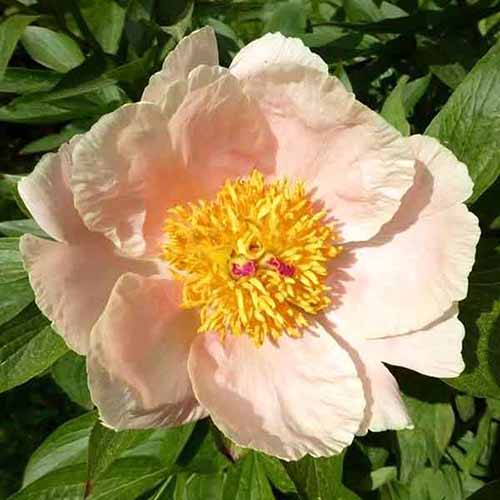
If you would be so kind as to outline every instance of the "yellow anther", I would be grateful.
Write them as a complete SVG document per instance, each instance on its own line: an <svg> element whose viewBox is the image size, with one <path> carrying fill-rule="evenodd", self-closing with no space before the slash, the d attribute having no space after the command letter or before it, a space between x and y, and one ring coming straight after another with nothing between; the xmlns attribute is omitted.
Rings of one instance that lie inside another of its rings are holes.
<svg viewBox="0 0 500 500"><path fill-rule="evenodd" d="M332 226L325 223L327 212L315 210L302 182L292 183L285 179L266 184L262 174L255 169L248 178L226 182L214 199L174 207L168 211L164 228L167 242L164 246L164 258L170 265L175 278L183 282L182 307L199 309L200 317L199 332L217 332L222 342L226 334L249 335L258 346L268 338L277 339L284 334L294 337L301 336L301 330L309 325L308 315L315 315L330 305L329 288L326 284L328 260L340 254L341 248L335 244L336 235Z"/></svg>

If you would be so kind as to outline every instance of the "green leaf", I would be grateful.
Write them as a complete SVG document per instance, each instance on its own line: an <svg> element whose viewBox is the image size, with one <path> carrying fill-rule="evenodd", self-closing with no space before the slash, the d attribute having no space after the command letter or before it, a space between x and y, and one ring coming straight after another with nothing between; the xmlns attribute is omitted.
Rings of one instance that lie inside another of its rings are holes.
<svg viewBox="0 0 500 500"><path fill-rule="evenodd" d="M204 419L196 423L194 430L189 439L189 440L177 461L178 466L182 471L186 471L207 474L211 474L219 472L228 467L231 463L229 459L219 451L218 443L214 435L214 430L208 419Z"/></svg>
<svg viewBox="0 0 500 500"><path fill-rule="evenodd" d="M267 477L275 488L284 493L294 493L297 491L295 485L288 474L283 464L279 459L263 454L259 454L259 459L263 466Z"/></svg>
<svg viewBox="0 0 500 500"><path fill-rule="evenodd" d="M488 444L488 439L490 431L490 426L492 417L491 412L487 409L480 419L477 431L475 435L470 432L466 432L458 441L456 444L449 448L448 454L466 475L470 475L474 473L476 465L479 463L480 459Z"/></svg>
<svg viewBox="0 0 500 500"><path fill-rule="evenodd" d="M154 457L160 461L164 466L172 468L174 464L183 450L194 428L194 424L193 423L173 428L166 428L154 430L145 441L141 442L133 448L125 451L123 455L125 457L147 456Z"/></svg>
<svg viewBox="0 0 500 500"><path fill-rule="evenodd" d="M116 0L79 0L78 5L82 15L89 28L104 51L109 54L116 54L118 50L124 27L127 8L123 3Z"/></svg>
<svg viewBox="0 0 500 500"><path fill-rule="evenodd" d="M22 68L7 68L4 77L0 82L0 92L7 93L24 94L47 91L51 89L57 84L61 77L60 75L54 72L46 70L38 70Z"/></svg>
<svg viewBox="0 0 500 500"><path fill-rule="evenodd" d="M466 333L462 351L466 367L463 373L457 378L444 380L446 383L472 396L500 398L500 366L498 362L500 354L500 338L498 334L500 323L500 304L499 293L500 287L494 282L489 284L485 279L497 279L498 273L490 273L486 271L480 275L484 283L472 281L467 299L461 304L460 317L466 328ZM475 276L472 280L479 279Z"/></svg>
<svg viewBox="0 0 500 500"><path fill-rule="evenodd" d="M488 187L492 185L500 174L500 42L488 52L473 68L429 126L425 133L437 138L447 146L468 166L470 174L474 182L474 192L468 202L473 203Z"/></svg>
<svg viewBox="0 0 500 500"><path fill-rule="evenodd" d="M351 83L348 76L342 63L338 63L336 66L334 74L343 84L346 89L350 92L353 92L352 84Z"/></svg>
<svg viewBox="0 0 500 500"><path fill-rule="evenodd" d="M500 480L496 480L489 483L479 490L470 496L469 496L467 500L498 500L500 497Z"/></svg>
<svg viewBox="0 0 500 500"><path fill-rule="evenodd" d="M28 144L20 150L20 154L26 154L43 153L55 150L68 141L75 135L81 133L86 132L88 129L87 123L80 123L78 122L74 124L70 124L62 129L60 133L47 135Z"/></svg>
<svg viewBox="0 0 500 500"><path fill-rule="evenodd" d="M352 22L375 22L381 20L383 17L379 8L373 0L344 0L343 4L348 20Z"/></svg>
<svg viewBox="0 0 500 500"><path fill-rule="evenodd" d="M40 64L61 73L65 73L83 63L85 58L77 43L67 35L63 33L53 31L47 28L36 26L31 26L26 28L21 38L21 42L26 50L33 59Z"/></svg>
<svg viewBox="0 0 500 500"><path fill-rule="evenodd" d="M413 111L415 107L420 100L425 94L428 88L431 81L431 73L425 76L409 82L406 85L404 89L403 102L406 113L406 116L410 115Z"/></svg>
<svg viewBox="0 0 500 500"><path fill-rule="evenodd" d="M260 461L258 454L254 452L250 452L235 465L229 469L224 487L223 500L274 500L274 496L263 467Z"/></svg>
<svg viewBox="0 0 500 500"><path fill-rule="evenodd" d="M150 430L141 431L137 430L129 430L117 432L104 426L97 422L91 432L89 445L88 468L88 481L95 482L117 459L121 457L126 450L146 440L154 432Z"/></svg>
<svg viewBox="0 0 500 500"><path fill-rule="evenodd" d="M34 297L24 268L19 250L19 240L16 238L2 238L0 241L0 326L13 318L32 302Z"/></svg>
<svg viewBox="0 0 500 500"><path fill-rule="evenodd" d="M77 110L65 109L64 107L44 102L12 102L5 106L0 107L0 122L28 124L51 124L65 122L73 119L91 116L90 113L83 110Z"/></svg>
<svg viewBox="0 0 500 500"><path fill-rule="evenodd" d="M30 484L8 499L11 500L82 500L85 490L85 482L86 466L83 464L77 464L53 471Z"/></svg>
<svg viewBox="0 0 500 500"><path fill-rule="evenodd" d="M4 74L9 61L22 34L26 27L35 20L37 19L37 16L15 15L4 20L0 25L0 85L3 78L4 78Z"/></svg>
<svg viewBox="0 0 500 500"><path fill-rule="evenodd" d="M404 400L415 427L413 430L403 430L397 432L398 447L398 456L400 464L399 477L402 482L407 482L415 476L423 465L429 460L433 467L437 468L452 436L455 423L455 416L450 402L451 392L442 382L412 373L408 372L397 377L404 392Z"/></svg>
<svg viewBox="0 0 500 500"><path fill-rule="evenodd" d="M458 394L455 398L455 405L460 418L462 422L466 422L470 420L474 416L476 408L475 407L475 401L473 397L466 395Z"/></svg>
<svg viewBox="0 0 500 500"><path fill-rule="evenodd" d="M95 424L97 417L95 413L91 412L71 420L67 422L54 431L40 446L32 455L25 470L23 482L23 488L49 473L67 466L78 464L86 464L87 460L87 449L91 431Z"/></svg>
<svg viewBox="0 0 500 500"><path fill-rule="evenodd" d="M405 75L400 78L396 86L389 95L385 101L381 111L381 116L384 118L399 131L402 135L407 136L410 134L410 125L407 120L406 116L407 114L404 102L404 98L406 85L409 79L409 77Z"/></svg>
<svg viewBox="0 0 500 500"><path fill-rule="evenodd" d="M280 32L286 36L298 36L305 32L306 24L307 20L304 6L302 2L292 1L281 4L274 10L265 27L265 32Z"/></svg>
<svg viewBox="0 0 500 500"><path fill-rule="evenodd" d="M68 352L55 363L52 368L52 375L55 381L74 402L87 409L92 409L93 407L87 383L86 361L84 356L80 356L73 352Z"/></svg>
<svg viewBox="0 0 500 500"><path fill-rule="evenodd" d="M187 425L171 429L116 432L97 423L92 431L89 447L87 492L92 492L92 499L111 499L118 498L125 490L130 496L132 490L128 491L127 488L136 488L142 492L150 488L161 479L166 477L171 473L174 464L184 447L195 425ZM141 468L144 460L146 469L142 471L133 472L134 468ZM125 481L121 480L121 473Z"/></svg>
<svg viewBox="0 0 500 500"><path fill-rule="evenodd" d="M48 326L46 321L34 306L29 306L12 320L3 326L0 338L0 392L8 390L27 381L41 373L48 368L68 350L62 338L53 332L52 328Z"/></svg>
<svg viewBox="0 0 500 500"><path fill-rule="evenodd" d="M44 238L48 237L47 235L38 225L33 219L21 219L17 220L0 222L0 232L6 236L13 237L18 237L28 233Z"/></svg>
<svg viewBox="0 0 500 500"><path fill-rule="evenodd" d="M204 474L194 474L188 478L184 485L183 495L185 500L222 500L224 482L226 477L222 474L212 474L208 475ZM260 497L250 497L257 500Z"/></svg>
<svg viewBox="0 0 500 500"><path fill-rule="evenodd" d="M305 500L329 500L335 498L341 498L340 493L343 488L342 483L343 459L343 454L328 458L315 458L307 456L296 462L284 462L284 466L295 485L300 496Z"/></svg>
<svg viewBox="0 0 500 500"><path fill-rule="evenodd" d="M456 500L464 498L461 482L456 468L451 465L444 465L441 469L435 470L429 468L425 468L420 471L417 476L410 485L410 494L409 499L444 500Z"/></svg>
<svg viewBox="0 0 500 500"><path fill-rule="evenodd" d="M89 499L94 500L131 500L136 498L151 489L163 479L167 478L170 473L170 469L157 460L149 457L131 457L127 458L123 458L113 463L102 477L100 477L90 490L88 481L87 484L87 493L92 493Z"/></svg>

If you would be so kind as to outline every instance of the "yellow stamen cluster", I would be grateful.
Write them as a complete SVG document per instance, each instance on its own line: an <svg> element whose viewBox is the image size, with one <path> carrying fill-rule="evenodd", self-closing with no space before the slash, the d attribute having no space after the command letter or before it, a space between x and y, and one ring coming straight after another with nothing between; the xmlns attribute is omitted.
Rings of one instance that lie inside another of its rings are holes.
<svg viewBox="0 0 500 500"><path fill-rule="evenodd" d="M340 252L341 248L333 243L336 236L331 226L325 223L326 212L315 210L301 182L292 184L286 179L266 184L260 171L254 170L249 178L226 182L213 201L199 201L194 204L180 205L170 209L164 228L167 237L163 257L169 263L176 277L183 281L182 307L199 308L201 323L199 332L216 331L223 339L226 334L248 335L260 346L269 335L274 340L284 333L296 337L309 323L308 316L317 313L330 305L329 287L325 283L328 261Z"/></svg>

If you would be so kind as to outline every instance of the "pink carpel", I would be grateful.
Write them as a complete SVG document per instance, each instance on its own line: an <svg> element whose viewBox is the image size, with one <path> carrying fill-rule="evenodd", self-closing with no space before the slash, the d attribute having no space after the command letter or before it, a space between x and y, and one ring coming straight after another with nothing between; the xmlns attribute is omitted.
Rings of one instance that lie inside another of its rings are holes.
<svg viewBox="0 0 500 500"><path fill-rule="evenodd" d="M250 276L254 275L256 270L256 266L254 261L248 261L241 265L237 263L232 263L231 269L231 273L237 278Z"/></svg>
<svg viewBox="0 0 500 500"><path fill-rule="evenodd" d="M295 268L291 265L287 264L284 262L280 260L275 257L273 257L268 260L267 264L271 267L278 271L281 276L290 277L292 277L295 273Z"/></svg>

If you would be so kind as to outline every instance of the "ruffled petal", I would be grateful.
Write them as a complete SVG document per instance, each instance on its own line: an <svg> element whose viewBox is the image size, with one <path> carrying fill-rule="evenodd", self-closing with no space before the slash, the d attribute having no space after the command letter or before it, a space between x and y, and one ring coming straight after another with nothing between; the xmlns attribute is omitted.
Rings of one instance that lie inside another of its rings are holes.
<svg viewBox="0 0 500 500"><path fill-rule="evenodd" d="M402 399L397 381L389 371L380 361L373 359L368 355L362 353L363 372L367 396L367 408L366 419L364 425L370 430L375 432L389 430L398 430L412 428L413 424Z"/></svg>
<svg viewBox="0 0 500 500"><path fill-rule="evenodd" d="M463 325L458 318L458 309L455 304L443 317L419 331L391 337L366 340L364 349L372 357L393 365L402 366L429 376L445 378L458 377L465 367L461 352L465 330Z"/></svg>
<svg viewBox="0 0 500 500"><path fill-rule="evenodd" d="M399 208L403 196L412 185L415 172L415 161L413 152L401 135L378 115L360 103L347 91L339 80L306 67L291 65L274 65L259 73L245 83L245 90L256 99L269 123L278 145L276 161L277 176L303 179L311 190L315 198L323 202L337 224L343 242L367 240L377 233L383 224L389 221Z"/></svg>
<svg viewBox="0 0 500 500"><path fill-rule="evenodd" d="M73 169L71 183L75 198L75 205L89 230L104 233L123 254L133 257L158 255L161 251L162 225L168 207L190 199L196 193L194 175L182 169L172 150L166 121L159 107L149 103L140 103L125 106L100 119L78 143L73 153Z"/></svg>
<svg viewBox="0 0 500 500"><path fill-rule="evenodd" d="M295 64L307 67L328 74L328 66L318 55L311 52L300 39L284 37L281 33L269 33L252 42L243 48L235 57L230 67L231 72L236 76L243 79L250 78L256 74L275 64Z"/></svg>
<svg viewBox="0 0 500 500"><path fill-rule="evenodd" d="M268 340L259 348L246 335L239 337L228 335L222 344L216 334L205 334L198 337L192 345L188 366L195 394L202 405L207 409L218 428L227 436L241 446L257 449L287 460L297 459L308 453L314 456L328 456L338 452L350 444L362 421L365 405L363 388L353 361L348 353L325 331L319 328L314 332L307 332L298 340L283 335L276 344Z"/></svg>
<svg viewBox="0 0 500 500"><path fill-rule="evenodd" d="M442 316L457 301L464 299L467 293L468 279L474 260L476 247L480 232L477 218L462 203L470 193L471 183L463 165L458 162L449 151L435 141L424 138L414 138L410 141L418 155L417 172L414 185L404 198L402 206L392 221L384 226L378 235L367 243L356 245L345 245L344 254L334 260L335 269L329 279L337 294L337 305L328 318L342 331L370 338L398 335L423 328Z"/></svg>
<svg viewBox="0 0 500 500"><path fill-rule="evenodd" d="M161 71L152 76L148 85L144 91L141 100L155 103L159 103L170 84L177 80L183 80L187 79L189 73L199 65L217 66L219 62L217 43L214 30L210 27L205 27L192 33L188 36L182 39L173 51L169 54L165 60Z"/></svg>
<svg viewBox="0 0 500 500"><path fill-rule="evenodd" d="M76 241L87 237L88 232L74 206L73 195L69 186L69 180L71 169L71 153L76 143L81 136L77 136L69 143L61 147L58 153L49 153L43 157L32 172L21 180L18 186L19 194L32 216L41 228L50 236L59 241Z"/></svg>
<svg viewBox="0 0 500 500"><path fill-rule="evenodd" d="M89 383L92 399L99 409L100 417L105 425L115 429L140 428L178 425L202 418L206 413L198 403L192 391L187 369L187 362L190 345L195 337L198 324L196 313L180 309L180 283L157 277L146 278L132 274L126 274L117 282L105 311L93 329L88 359Z"/></svg>
<svg viewBox="0 0 500 500"><path fill-rule="evenodd" d="M169 125L173 145L187 169L198 174L198 185L210 193L220 189L226 179L247 175L252 169L256 168L267 174L274 172L276 144L265 119L255 102L242 91L240 82L232 75L202 67L190 76L191 91L172 118Z"/></svg>
<svg viewBox="0 0 500 500"><path fill-rule="evenodd" d="M125 272L134 271L143 274L151 274L157 271L156 266L151 263L130 260L116 256L111 244L103 238L89 240L74 244L61 243L38 238L29 234L23 236L20 241L20 249L38 307L53 323L54 330L63 337L70 348L80 354L86 354L88 350L90 331L104 309L116 280Z"/></svg>

